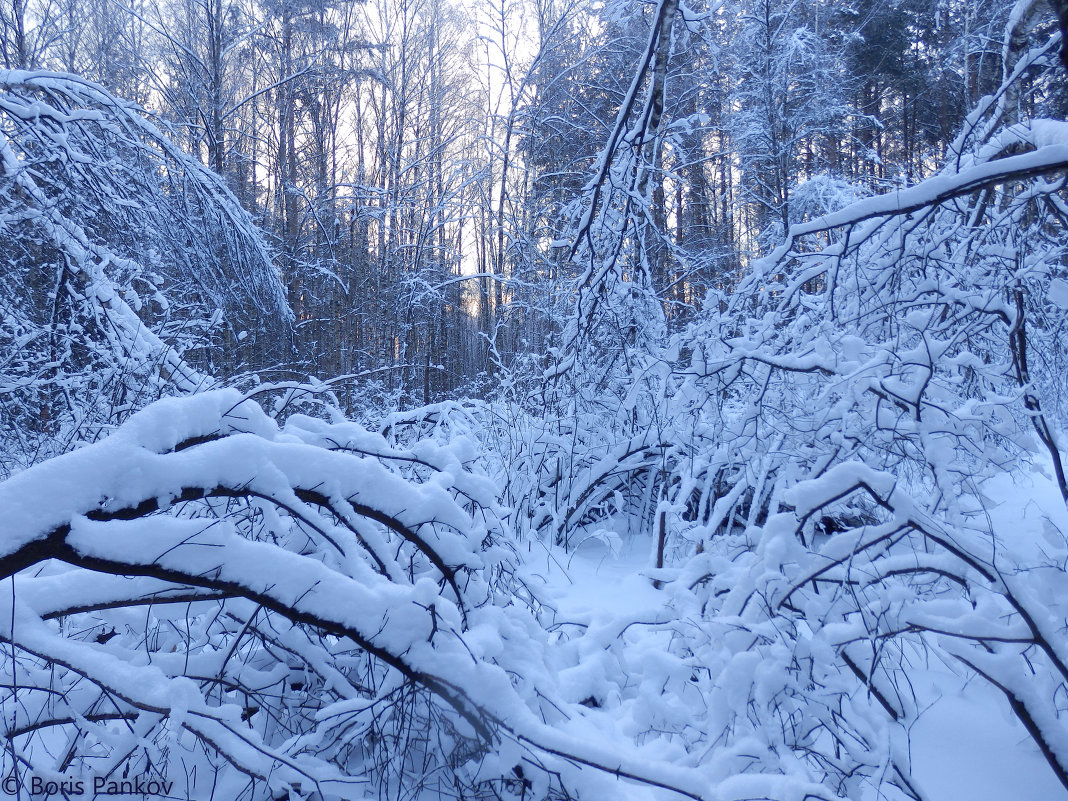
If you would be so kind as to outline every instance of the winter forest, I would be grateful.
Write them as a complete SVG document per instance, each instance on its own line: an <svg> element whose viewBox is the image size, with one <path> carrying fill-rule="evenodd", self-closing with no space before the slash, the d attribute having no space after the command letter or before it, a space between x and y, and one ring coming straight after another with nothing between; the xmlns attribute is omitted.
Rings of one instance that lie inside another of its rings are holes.
<svg viewBox="0 0 1068 801"><path fill-rule="evenodd" d="M1068 793L1068 0L1 0L0 38L0 790L16 799L113 797L225 801L1052 801Z"/></svg>

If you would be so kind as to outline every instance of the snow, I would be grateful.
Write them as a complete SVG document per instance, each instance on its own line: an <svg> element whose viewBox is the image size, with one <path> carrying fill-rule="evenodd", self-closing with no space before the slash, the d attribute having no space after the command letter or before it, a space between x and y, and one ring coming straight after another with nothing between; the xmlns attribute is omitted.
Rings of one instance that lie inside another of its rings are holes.
<svg viewBox="0 0 1068 801"><path fill-rule="evenodd" d="M1052 801L1068 795L1015 717L1010 714L1005 700L976 682L961 688L946 676L930 676L930 688L918 701L923 710L910 729L910 746L914 776L931 801Z"/></svg>
<svg viewBox="0 0 1068 801"><path fill-rule="evenodd" d="M646 542L632 539L622 542L616 549L602 540L590 538L569 553L556 553L547 563L545 595L555 610L555 625L578 625L612 630L634 619L653 619L664 614L665 595L653 587L653 581L647 576L652 562Z"/></svg>
<svg viewBox="0 0 1068 801"><path fill-rule="evenodd" d="M1047 295L1049 300L1061 309L1068 309L1068 282L1058 278L1051 280Z"/></svg>
<svg viewBox="0 0 1068 801"><path fill-rule="evenodd" d="M957 674L932 667L913 673L912 681L920 714L908 729L908 744L914 778L929 801L1052 801L1068 795L1001 695L977 681L962 682ZM664 611L665 593L655 589L649 577L651 557L644 545L632 540L615 552L599 542L588 542L568 556L566 564L550 560L547 594L555 601L557 625L578 624L608 628L636 620L650 620ZM1052 500L1050 483L1042 481L1039 499ZM759 659L754 653L746 669L751 672L759 669Z"/></svg>

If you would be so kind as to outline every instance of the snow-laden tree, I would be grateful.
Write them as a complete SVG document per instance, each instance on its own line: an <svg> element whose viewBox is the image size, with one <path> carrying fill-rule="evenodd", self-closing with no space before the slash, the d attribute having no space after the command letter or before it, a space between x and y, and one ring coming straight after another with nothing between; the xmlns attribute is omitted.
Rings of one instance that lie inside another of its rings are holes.
<svg viewBox="0 0 1068 801"><path fill-rule="evenodd" d="M22 472L2 486L11 527L4 530L4 571L16 601L5 608L5 727L16 774L81 771L118 778L125 770L174 782L187 797L268 797L315 788L328 797L361 798L368 779L400 793L448 780L447 756L459 764L490 724L465 683L479 680L476 655L463 640L505 635L503 630L470 633L480 613L510 581L511 557L494 535L498 520L485 480L466 471L454 451L429 446L403 451L354 426L294 417L282 431L255 404L232 391L159 402L135 416L108 439Z"/></svg>
<svg viewBox="0 0 1068 801"><path fill-rule="evenodd" d="M0 71L0 233L5 247L0 262L0 403L5 457L13 461L4 471L64 448L77 439L94 439L100 426L113 424L162 393L193 390L205 380L194 368L254 366L282 358L292 316L263 238L219 179L177 148L135 107L117 100L98 86L67 74ZM227 345L226 363L217 365L222 343Z"/></svg>
<svg viewBox="0 0 1068 801"><path fill-rule="evenodd" d="M850 13L819 3L780 3L775 0L759 0L731 5L732 37L728 69L735 75L729 101L738 110L725 121L741 174L739 184L749 236L766 244L780 239L790 224L801 219L792 198L799 184L816 175L843 172L837 162L842 147L849 141L849 92L853 79L845 68L844 51L852 33L846 23Z"/></svg>
<svg viewBox="0 0 1068 801"><path fill-rule="evenodd" d="M27 469L1 484L0 708L4 713L3 774L24 782L82 776L84 781L156 780L179 798L456 798L479 799L645 798L657 788L697 800L736 796L737 780L717 781L701 765L678 765L657 739L643 745L601 700L610 686L597 676L619 632L590 626L582 638L564 637L538 599L538 582L520 562L495 483L478 464L479 449L465 430L478 417L452 404L390 417L386 437L339 418L331 422L294 414L281 426L246 395L226 390L158 401L133 416L108 438ZM786 777L762 786L828 798L818 785ZM658 695L639 691L645 716L662 704Z"/></svg>
<svg viewBox="0 0 1068 801"><path fill-rule="evenodd" d="M526 408L541 407L537 417L519 422L520 434L508 436L518 470L507 491L524 522L541 535L550 530L556 543L571 544L570 533L580 526L606 517L605 500L609 496L616 513L627 513L635 530L651 520L659 498L645 475L660 457L663 427L654 398L663 391L668 319L659 295L669 252L675 253L665 225L663 153L672 121L667 111L670 55L683 47L688 34L678 2L664 0L651 9L615 9L612 24L640 32L641 48L634 54L635 66L585 186L569 206L571 224L566 238L554 241L553 247L567 251L565 291L557 293L560 333L545 370L527 401Z"/></svg>
<svg viewBox="0 0 1068 801"><path fill-rule="evenodd" d="M618 719L645 747L657 746L676 765L698 768L730 798L925 797L912 775L908 732L930 699L929 669L951 675L954 688L975 680L998 692L1059 780L1068 788L1068 645L1067 639L1068 488L1064 450L1064 323L1068 297L1068 127L1059 104L1061 36L1042 5L1025 0L1014 7L1005 35L1003 84L969 116L942 170L915 186L864 200L792 227L784 243L728 291L711 294L698 320L664 346L649 350L623 402L614 390L601 395L601 414L578 415L551 435L536 423L512 441L532 477L517 490L521 520L566 542L634 527L653 539L665 605L613 621L614 641L602 629L562 628L585 667L590 704ZM582 375L582 348L602 348L579 324L571 369ZM639 425L627 430L612 415L626 402ZM590 240L612 226L592 216Z"/></svg>
<svg viewBox="0 0 1068 801"><path fill-rule="evenodd" d="M970 115L942 171L916 186L862 201L791 229L788 239L678 340L687 364L666 403L692 411L692 460L670 478L675 546L691 553L673 581L677 612L693 632L679 630L674 652L692 664L706 704L723 695L718 708L675 724L674 739L695 745L716 742L725 768L805 776L844 796L858 799L883 782L916 799L924 796L910 776L907 730L920 712L914 678L931 665L983 680L999 692L1062 782L1068 787L1068 643L1065 639L1066 482L1063 431L1064 327L1068 265L1068 124L1061 119L1024 118L1020 110L1042 105L1065 78L1057 56L1063 42L1033 2L1016 5L1006 33L1004 84Z"/></svg>

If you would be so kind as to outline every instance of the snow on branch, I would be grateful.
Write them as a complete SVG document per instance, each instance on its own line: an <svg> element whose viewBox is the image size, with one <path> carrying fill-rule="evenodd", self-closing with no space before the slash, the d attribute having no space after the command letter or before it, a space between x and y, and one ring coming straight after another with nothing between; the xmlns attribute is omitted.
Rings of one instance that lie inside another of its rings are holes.
<svg viewBox="0 0 1068 801"><path fill-rule="evenodd" d="M917 659L946 664L1002 693L1058 779L1068 788L1068 727L1054 710L1068 688L1063 595L1067 521L1062 386L1066 360L1058 292L1068 264L1068 123L1050 119L1019 120L1004 98L1019 97L1026 76L1061 68L1050 59L1056 37L1041 48L1013 41L1004 87L980 103L942 172L912 187L866 199L791 229L785 241L756 265L728 297L718 298L673 345L684 356L670 400L674 409L686 409L706 441L715 442L689 481L665 482L687 492L675 504L693 511L679 519L672 536L679 545L699 541L673 582L682 604L713 626L737 626L738 648L774 674L761 698L763 717L788 721L779 740L844 796L862 797L867 783L887 781L906 797L923 797L910 780L907 727L919 712L909 678ZM703 664L725 664L722 649L706 632L678 647ZM861 699L868 705L840 717L836 711Z"/></svg>
<svg viewBox="0 0 1068 801"><path fill-rule="evenodd" d="M0 605L5 724L10 753L34 776L79 769L103 776L122 766L189 783L189 794L206 793L215 781L256 798L315 788L325 798L364 798L369 786L431 787L443 775L474 797L491 797L522 764L546 787L614 787L627 798L626 782L696 799L743 798L755 790L774 798L827 797L818 784L783 775L708 774L697 762L677 765L614 731L611 714L585 707L556 673L571 659L572 645L554 648L538 617L537 594L520 568L491 480L466 465L470 444L416 441L398 447L352 423L295 416L281 427L242 394L229 389L156 402L133 416L109 438L29 468L0 484L0 575L8 588ZM70 744L57 755L57 738Z"/></svg>
<svg viewBox="0 0 1068 801"><path fill-rule="evenodd" d="M0 70L0 223L9 256L0 269L0 345L8 355L0 367L0 397L4 397L5 450L16 462L3 473L81 440L90 440L160 394L194 391L208 381L202 369L218 356L218 347L228 335L235 350L257 359L254 342L238 346L236 333L247 326L262 329L271 348L284 341L292 316L263 238L221 180L170 142L140 109L117 100L100 87L71 75Z"/></svg>

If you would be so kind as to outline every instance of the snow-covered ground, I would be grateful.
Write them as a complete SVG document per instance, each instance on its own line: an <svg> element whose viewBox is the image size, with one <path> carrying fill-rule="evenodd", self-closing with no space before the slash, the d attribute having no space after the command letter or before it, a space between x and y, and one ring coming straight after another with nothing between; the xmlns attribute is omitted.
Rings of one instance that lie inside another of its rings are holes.
<svg viewBox="0 0 1068 801"><path fill-rule="evenodd" d="M1016 718L1012 716L1005 700L976 681L962 689L943 677L944 691L939 698L931 691L931 705L910 732L914 776L931 801L1055 801L1068 798L1067 793Z"/></svg>
<svg viewBox="0 0 1068 801"><path fill-rule="evenodd" d="M915 781L930 801L1062 801L1068 794L1011 711L1005 698L976 680L966 685L947 671L930 670L926 675L916 675L914 684L923 712L908 734ZM663 604L665 595L653 588L651 580L641 574L654 564L647 543L628 543L614 551L598 540L588 540L573 553L546 554L544 575L560 621L602 623L620 615L639 619L642 612L655 610Z"/></svg>
<svg viewBox="0 0 1068 801"><path fill-rule="evenodd" d="M930 706L921 716L910 732L914 773L932 801L1051 801L1068 798L1068 794L1011 710L1005 697L979 680L962 687L959 681L945 674L930 673L927 687L918 686L918 691L928 697ZM984 484L992 526L1018 555L1023 564L1041 562L1044 551L1063 548L1064 532L1068 532L1068 514L1050 477L1052 469L1048 464L1034 467L1030 474L1002 475ZM1029 498L1023 518L1019 514L1019 496Z"/></svg>

